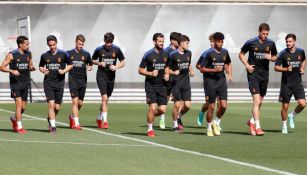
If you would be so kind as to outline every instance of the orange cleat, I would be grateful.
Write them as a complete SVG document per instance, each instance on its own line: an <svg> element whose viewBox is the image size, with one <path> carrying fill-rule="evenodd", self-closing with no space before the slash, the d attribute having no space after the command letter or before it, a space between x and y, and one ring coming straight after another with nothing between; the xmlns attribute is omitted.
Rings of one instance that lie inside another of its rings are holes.
<svg viewBox="0 0 307 175"><path fill-rule="evenodd" d="M14 131L17 131L17 121L12 118L14 117L10 117L11 123L12 123L12 127Z"/></svg>
<svg viewBox="0 0 307 175"><path fill-rule="evenodd" d="M252 124L249 119L247 122L248 127L249 125L250 130L250 134L254 136L256 135L256 128L255 124Z"/></svg>
<svg viewBox="0 0 307 175"><path fill-rule="evenodd" d="M155 134L153 130L151 130L147 132L147 136L150 137L155 137Z"/></svg>
<svg viewBox="0 0 307 175"><path fill-rule="evenodd" d="M75 126L71 129L78 130L82 130L81 126L79 125Z"/></svg>
<svg viewBox="0 0 307 175"><path fill-rule="evenodd" d="M109 127L109 126L108 122L103 122L103 127L104 129L108 129Z"/></svg>
<svg viewBox="0 0 307 175"><path fill-rule="evenodd" d="M73 115L69 115L70 127L72 130L75 126L75 122L73 117L71 116Z"/></svg>
<svg viewBox="0 0 307 175"><path fill-rule="evenodd" d="M256 131L256 135L259 136L263 136L264 134L264 133L261 128L258 128Z"/></svg>
<svg viewBox="0 0 307 175"><path fill-rule="evenodd" d="M23 128L16 130L17 133L22 134L26 134L26 130Z"/></svg>
<svg viewBox="0 0 307 175"><path fill-rule="evenodd" d="M103 129L102 120L97 120L99 119L96 120L98 127L98 128Z"/></svg>

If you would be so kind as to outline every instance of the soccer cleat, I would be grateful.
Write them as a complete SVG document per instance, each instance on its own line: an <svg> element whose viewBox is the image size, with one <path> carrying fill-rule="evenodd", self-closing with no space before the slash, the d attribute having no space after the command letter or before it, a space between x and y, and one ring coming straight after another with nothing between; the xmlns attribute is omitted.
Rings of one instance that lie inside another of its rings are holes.
<svg viewBox="0 0 307 175"><path fill-rule="evenodd" d="M214 135L219 136L220 135L220 131L218 127L218 124L217 126L214 122L212 125L212 127Z"/></svg>
<svg viewBox="0 0 307 175"><path fill-rule="evenodd" d="M109 126L108 122L103 122L103 127L104 129L108 129L109 127Z"/></svg>
<svg viewBox="0 0 307 175"><path fill-rule="evenodd" d="M295 128L294 117L292 113L289 113L288 116L289 125L291 128Z"/></svg>
<svg viewBox="0 0 307 175"><path fill-rule="evenodd" d="M256 131L256 135L259 136L263 136L264 134L264 133L261 128L258 128Z"/></svg>
<svg viewBox="0 0 307 175"><path fill-rule="evenodd" d="M17 131L17 121L12 118L14 117L10 117L11 123L12 123L12 127L14 131Z"/></svg>
<svg viewBox="0 0 307 175"><path fill-rule="evenodd" d="M183 124L180 118L177 119L178 126L180 130L183 130L184 128Z"/></svg>
<svg viewBox="0 0 307 175"><path fill-rule="evenodd" d="M56 127L49 127L49 132L52 134L56 134Z"/></svg>
<svg viewBox="0 0 307 175"><path fill-rule="evenodd" d="M103 129L102 120L97 120L99 119L96 120L98 127L98 128Z"/></svg>
<svg viewBox="0 0 307 175"><path fill-rule="evenodd" d="M174 132L182 133L184 131L182 130L178 127L176 127L174 128L173 129Z"/></svg>
<svg viewBox="0 0 307 175"><path fill-rule="evenodd" d="M153 130L149 130L151 131L147 131L147 136L150 137L155 137L155 134Z"/></svg>
<svg viewBox="0 0 307 175"><path fill-rule="evenodd" d="M212 137L214 136L213 131L211 129L207 129L207 136Z"/></svg>
<svg viewBox="0 0 307 175"><path fill-rule="evenodd" d="M165 127L165 119L160 119L160 121L159 125L161 129L165 129L166 125Z"/></svg>
<svg viewBox="0 0 307 175"><path fill-rule="evenodd" d="M16 130L17 133L22 134L26 134L26 130L23 128Z"/></svg>
<svg viewBox="0 0 307 175"><path fill-rule="evenodd" d="M288 134L288 129L286 128L282 128L282 134Z"/></svg>
<svg viewBox="0 0 307 175"><path fill-rule="evenodd" d="M200 111L198 115L197 122L198 125L201 126L202 126L204 119L204 113Z"/></svg>
<svg viewBox="0 0 307 175"><path fill-rule="evenodd" d="M75 126L71 129L78 130L82 130L81 126L79 125Z"/></svg>
<svg viewBox="0 0 307 175"><path fill-rule="evenodd" d="M70 127L72 130L75 126L75 122L74 119L72 115L69 115Z"/></svg>
<svg viewBox="0 0 307 175"><path fill-rule="evenodd" d="M223 130L220 126L219 124L218 126L219 130L222 131Z"/></svg>
<svg viewBox="0 0 307 175"><path fill-rule="evenodd" d="M256 135L256 128L255 124L252 124L249 119L247 122L247 126L248 125L250 130L250 134L254 136Z"/></svg>

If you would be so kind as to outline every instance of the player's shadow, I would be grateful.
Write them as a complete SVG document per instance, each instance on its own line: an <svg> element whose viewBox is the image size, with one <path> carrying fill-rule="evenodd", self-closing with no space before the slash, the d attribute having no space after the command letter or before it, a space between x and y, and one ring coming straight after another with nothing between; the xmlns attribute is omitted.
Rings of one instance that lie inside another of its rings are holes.
<svg viewBox="0 0 307 175"><path fill-rule="evenodd" d="M281 130L277 129L269 129L267 130L263 130L264 132L277 133L281 133Z"/></svg>
<svg viewBox="0 0 307 175"><path fill-rule="evenodd" d="M11 129L0 129L1 132L16 132Z"/></svg>
<svg viewBox="0 0 307 175"><path fill-rule="evenodd" d="M147 135L146 133L142 133L130 132L127 132L123 133L120 134L129 135L144 136L148 136Z"/></svg>
<svg viewBox="0 0 307 175"><path fill-rule="evenodd" d="M25 129L28 131L41 132L49 133L49 130L47 129Z"/></svg>
<svg viewBox="0 0 307 175"><path fill-rule="evenodd" d="M179 134L183 134L194 135L206 135L206 133L204 132L190 132L182 131L184 132L180 132Z"/></svg>
<svg viewBox="0 0 307 175"><path fill-rule="evenodd" d="M68 126L57 126L57 128L66 129L72 129Z"/></svg>
<svg viewBox="0 0 307 175"><path fill-rule="evenodd" d="M203 126L184 126L184 128L197 129L205 129L205 127Z"/></svg>
<svg viewBox="0 0 307 175"><path fill-rule="evenodd" d="M221 131L221 133L230 134L244 135L249 135L251 134L247 132L237 131Z"/></svg>

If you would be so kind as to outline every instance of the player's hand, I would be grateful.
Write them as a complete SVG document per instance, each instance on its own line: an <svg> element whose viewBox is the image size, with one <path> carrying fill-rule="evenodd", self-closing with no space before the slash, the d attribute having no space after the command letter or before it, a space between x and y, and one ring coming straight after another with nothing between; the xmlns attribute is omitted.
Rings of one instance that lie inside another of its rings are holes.
<svg viewBox="0 0 307 175"><path fill-rule="evenodd" d="M179 75L180 73L180 71L178 70L176 70L174 71L173 72L174 75Z"/></svg>
<svg viewBox="0 0 307 175"><path fill-rule="evenodd" d="M87 66L87 70L90 71L92 70L92 66Z"/></svg>
<svg viewBox="0 0 307 175"><path fill-rule="evenodd" d="M164 74L164 79L165 81L169 81L169 74Z"/></svg>
<svg viewBox="0 0 307 175"><path fill-rule="evenodd" d="M150 76L155 77L159 76L158 75L158 70L153 70L155 71L150 72Z"/></svg>
<svg viewBox="0 0 307 175"><path fill-rule="evenodd" d="M106 63L104 62L99 62L98 66L105 67L106 67Z"/></svg>
<svg viewBox="0 0 307 175"><path fill-rule="evenodd" d="M256 65L250 65L246 66L246 68L249 73L253 73L254 71L254 66Z"/></svg>
<svg viewBox="0 0 307 175"><path fill-rule="evenodd" d="M304 74L304 69L302 67L300 70L300 74Z"/></svg>
<svg viewBox="0 0 307 175"><path fill-rule="evenodd" d="M224 70L226 74L229 74L229 68L228 64L225 64L224 66Z"/></svg>
<svg viewBox="0 0 307 175"><path fill-rule="evenodd" d="M194 77L194 71L189 71L189 75L190 77Z"/></svg>
<svg viewBox="0 0 307 175"><path fill-rule="evenodd" d="M31 71L35 71L37 69L33 66L30 66L29 69Z"/></svg>
<svg viewBox="0 0 307 175"><path fill-rule="evenodd" d="M19 71L15 70L11 70L11 73L16 76L19 76L20 75Z"/></svg>
<svg viewBox="0 0 307 175"><path fill-rule="evenodd" d="M233 78L231 77L233 76L228 74L227 79L229 82L232 82Z"/></svg>
<svg viewBox="0 0 307 175"><path fill-rule="evenodd" d="M222 72L223 70L223 66L217 66L214 68L214 72Z"/></svg>
<svg viewBox="0 0 307 175"><path fill-rule="evenodd" d="M287 67L287 71L290 72L292 72L293 66L291 65Z"/></svg>
<svg viewBox="0 0 307 175"><path fill-rule="evenodd" d="M271 60L272 57L271 52L271 50L269 53L265 53L265 59L270 60Z"/></svg>
<svg viewBox="0 0 307 175"><path fill-rule="evenodd" d="M110 65L109 68L111 71L115 71L117 68L118 67L114 65Z"/></svg>
<svg viewBox="0 0 307 175"><path fill-rule="evenodd" d="M65 71L63 69L59 69L58 71L60 75L61 73L61 75L65 74Z"/></svg>

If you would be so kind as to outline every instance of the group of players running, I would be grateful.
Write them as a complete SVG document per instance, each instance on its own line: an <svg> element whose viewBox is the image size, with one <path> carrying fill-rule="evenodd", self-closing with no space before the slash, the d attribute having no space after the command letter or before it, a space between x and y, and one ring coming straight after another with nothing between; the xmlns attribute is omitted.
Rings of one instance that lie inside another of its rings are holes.
<svg viewBox="0 0 307 175"><path fill-rule="evenodd" d="M108 101L113 91L115 79L115 71L125 66L125 58L120 48L113 44L114 38L113 33L105 33L104 38L104 45L97 47L92 56L83 48L86 38L82 35L76 35L75 48L66 52L57 48L57 38L51 34L47 38L47 43L49 50L41 55L39 66L39 71L44 74L44 90L48 105L48 121L50 133L56 133L56 117L59 111L64 92L65 74L69 72L69 87L72 100L72 110L69 116L70 129L82 130L79 121L79 112L82 106L86 90L87 80L87 71L91 71L93 64L98 66L96 78L101 95L101 102L100 111L96 120L98 128L109 129L109 124L107 119ZM248 84L253 100L251 117L247 122L251 135L261 136L265 135L260 126L260 109L262 105L263 99L266 94L269 78L269 61L275 62L275 71L282 72L279 101L282 102L281 112L282 124L282 134L288 134L287 120L291 128L295 128L294 117L304 109L306 103L302 77L306 63L304 50L296 47L296 34L288 34L285 39L287 47L277 55L277 50L274 42L268 38L270 28L268 24L263 23L259 25L258 36L247 41L241 49L239 56L247 71ZM173 128L174 132L182 132L184 128L182 119L191 107L191 89L190 78L195 75L191 64L192 54L189 48L190 38L185 35L173 31L170 35L170 45L164 49L164 36L161 32L153 34L153 48L145 53L138 68L139 74L145 76L145 85L146 99L148 106L147 121L148 129L146 134L150 137L155 137L153 126L155 117L160 116L160 128L165 129L165 115L168 101L173 100L174 104L172 112ZM224 34L218 31L209 36L211 48L203 52L196 64L196 68L203 74L203 81L205 97L205 101L197 117L197 123L201 126L204 120L204 116L206 112L207 128L207 136L219 136L222 129L220 125L221 119L227 109L227 81L232 81L232 70L231 60L227 49L223 48ZM21 134L27 133L22 126L21 119L26 107L30 77L30 71L35 71L29 46L29 39L24 36L18 36L17 41L18 48L8 53L1 66L1 71L9 73L10 80L11 96L15 101L16 109L14 115L10 117L14 131ZM298 103L295 109L288 114L289 104L293 94ZM217 101L217 108L214 116L215 105ZM249 52L248 60L244 55Z"/></svg>

